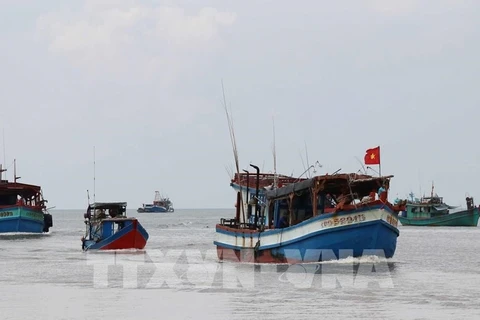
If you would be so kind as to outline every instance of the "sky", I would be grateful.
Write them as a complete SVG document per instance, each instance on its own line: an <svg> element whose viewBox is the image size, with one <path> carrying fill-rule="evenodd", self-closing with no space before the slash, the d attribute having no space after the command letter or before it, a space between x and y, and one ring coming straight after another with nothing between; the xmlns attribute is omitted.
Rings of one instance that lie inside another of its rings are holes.
<svg viewBox="0 0 480 320"><path fill-rule="evenodd" d="M406 198L409 193L429 194L433 180L436 192L452 205L464 205L468 193L480 204L480 150L478 143L480 63L480 2L456 0L325 1L321 0L286 1L180 0L175 1L95 0L61 1L0 0L0 121L4 142L0 151L0 162L7 166L7 179L13 179L13 158L22 182L41 185L50 205L60 209L84 209L87 204L87 189L93 195L95 170L95 195L97 201L127 201L130 210L152 201L156 190L170 197L176 208L233 208L235 200L228 171L235 166L222 96L222 81L234 124L240 169L248 169L252 162L267 172L273 172L274 122L277 172L300 177L308 164L321 163L314 174L359 171L366 149L381 146L381 174L393 174L390 197Z"/></svg>

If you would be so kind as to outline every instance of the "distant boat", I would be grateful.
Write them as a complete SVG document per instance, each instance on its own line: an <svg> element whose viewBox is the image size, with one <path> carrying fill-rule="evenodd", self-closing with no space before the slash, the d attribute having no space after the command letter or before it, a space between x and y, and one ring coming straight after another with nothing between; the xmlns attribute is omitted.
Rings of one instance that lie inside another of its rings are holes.
<svg viewBox="0 0 480 320"><path fill-rule="evenodd" d="M46 205L48 201L43 198L42 190L40 186L28 184L18 183L17 180L21 178L16 176L16 168L14 171L14 181L3 180L2 175L6 170L0 164L0 233L47 233L53 225L52 215L48 213ZM14 168L17 166L14 160Z"/></svg>
<svg viewBox="0 0 480 320"><path fill-rule="evenodd" d="M405 210L399 214L399 219L402 225L409 226L477 226L479 218L479 208L474 205L473 197L467 197L466 199L467 209L450 212L451 209L457 208L443 203L443 198L433 193L433 184L432 187L432 192L430 197L424 197L420 199L414 199L412 192L410 195L411 199L405 203Z"/></svg>
<svg viewBox="0 0 480 320"><path fill-rule="evenodd" d="M350 173L315 176L309 179L297 179L290 177L260 173L258 167L252 165L257 171L257 175L237 173L231 183L231 187L237 192L236 215L234 219L222 219L216 226L216 241L218 259L240 262L275 263L318 262L321 257L314 255L322 250L332 252L337 260L347 250L352 257L362 256L365 250L382 250L386 258L393 257L399 235L397 214L402 208L388 203L386 190L376 200L376 190L383 186L388 190L391 176L375 177Z"/></svg>
<svg viewBox="0 0 480 320"><path fill-rule="evenodd" d="M82 248L84 251L91 250L107 250L130 249L143 249L147 242L149 235L138 220L135 218L128 218L126 215L127 202L108 202L102 203L96 202L89 205L87 211L84 215L86 227L86 233L82 239Z"/></svg>
<svg viewBox="0 0 480 320"><path fill-rule="evenodd" d="M137 209L137 212L141 213L146 212L174 212L173 204L170 199L166 197L162 197L159 192L160 191L155 191L155 197L153 203L154 204L143 204L143 206Z"/></svg>

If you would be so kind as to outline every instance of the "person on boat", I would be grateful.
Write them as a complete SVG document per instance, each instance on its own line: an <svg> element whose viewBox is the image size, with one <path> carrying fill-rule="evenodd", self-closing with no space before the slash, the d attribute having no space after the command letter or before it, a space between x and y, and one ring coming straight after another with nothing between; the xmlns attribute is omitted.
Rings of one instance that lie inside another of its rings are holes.
<svg viewBox="0 0 480 320"><path fill-rule="evenodd" d="M105 210L103 209L95 209L95 218L98 219L105 219L106 217Z"/></svg>
<svg viewBox="0 0 480 320"><path fill-rule="evenodd" d="M387 185L383 184L382 185L378 190L378 196L381 201L385 202L387 199L387 191L386 186Z"/></svg>
<svg viewBox="0 0 480 320"><path fill-rule="evenodd" d="M111 218L115 218L118 214L118 211L114 208L110 208L109 210L109 214Z"/></svg>
<svg viewBox="0 0 480 320"><path fill-rule="evenodd" d="M336 200L330 193L326 195L326 208L335 208L336 204Z"/></svg>
<svg viewBox="0 0 480 320"><path fill-rule="evenodd" d="M286 213L282 215L279 221L280 228L285 228L289 226L288 219L287 220L287 215Z"/></svg>

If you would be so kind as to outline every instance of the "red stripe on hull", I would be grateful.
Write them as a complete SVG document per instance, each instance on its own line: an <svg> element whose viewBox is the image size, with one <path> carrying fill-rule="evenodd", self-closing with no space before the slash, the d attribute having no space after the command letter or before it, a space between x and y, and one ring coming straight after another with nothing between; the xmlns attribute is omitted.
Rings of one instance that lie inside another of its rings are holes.
<svg viewBox="0 0 480 320"><path fill-rule="evenodd" d="M255 252L254 249L237 250L233 249L225 248L217 245L217 255L220 260L245 263L299 263L303 261L296 261L288 260L282 256L272 255L271 250L260 250Z"/></svg>
<svg viewBox="0 0 480 320"><path fill-rule="evenodd" d="M133 221L133 227L134 229L126 234L120 238L102 247L100 250L108 250L129 249L142 249L145 247L147 240L143 236L137 229L137 221Z"/></svg>

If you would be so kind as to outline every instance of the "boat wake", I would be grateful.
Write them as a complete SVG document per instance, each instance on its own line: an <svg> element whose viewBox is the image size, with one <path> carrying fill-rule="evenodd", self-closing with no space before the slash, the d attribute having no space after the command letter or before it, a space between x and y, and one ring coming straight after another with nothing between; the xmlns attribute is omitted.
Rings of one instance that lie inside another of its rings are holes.
<svg viewBox="0 0 480 320"><path fill-rule="evenodd" d="M146 253L146 249L115 249L113 250L90 250L85 252L85 253L92 254L137 254L144 254Z"/></svg>
<svg viewBox="0 0 480 320"><path fill-rule="evenodd" d="M188 226L192 225L192 222L190 221L185 221L187 222L183 222L168 224L161 224L157 225L157 228L163 229L179 227Z"/></svg>
<svg viewBox="0 0 480 320"><path fill-rule="evenodd" d="M337 260L332 260L319 262L316 264L352 264L373 263L383 263L398 262L393 258L389 258L381 257L374 255L366 255L364 256L358 257L354 257L350 256L346 258Z"/></svg>
<svg viewBox="0 0 480 320"><path fill-rule="evenodd" d="M394 263L399 262L393 258L389 258L381 257L373 255L366 255L359 257L354 257L350 256L345 258L333 260L328 260L315 262L311 262L275 263L266 263L244 262L234 262L226 260L216 260L220 263L226 263L239 264L265 266L288 266L296 264L301 265L319 265L326 264L349 265L369 264L388 263Z"/></svg>
<svg viewBox="0 0 480 320"><path fill-rule="evenodd" d="M38 238L47 237L51 235L51 231L50 231L46 233L30 233L22 232L2 233L0 235L0 239L3 240L16 240L27 239Z"/></svg>

